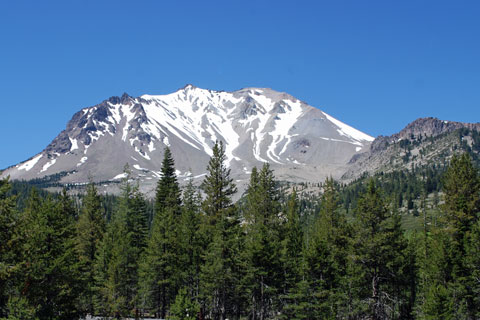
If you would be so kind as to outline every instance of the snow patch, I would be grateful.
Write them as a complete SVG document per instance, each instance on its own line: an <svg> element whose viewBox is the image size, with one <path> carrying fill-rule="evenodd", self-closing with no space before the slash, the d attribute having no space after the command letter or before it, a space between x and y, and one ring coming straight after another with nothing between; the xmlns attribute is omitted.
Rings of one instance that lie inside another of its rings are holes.
<svg viewBox="0 0 480 320"><path fill-rule="evenodd" d="M88 157L82 157L80 160L79 164L78 162L76 166L78 167L85 163L87 161Z"/></svg>
<svg viewBox="0 0 480 320"><path fill-rule="evenodd" d="M78 144L76 139L73 139L69 137L69 139L71 143L71 147L70 152L75 150L78 149Z"/></svg>
<svg viewBox="0 0 480 320"><path fill-rule="evenodd" d="M50 161L45 164L40 172L44 172L50 167L55 164L57 159L54 159Z"/></svg>
<svg viewBox="0 0 480 320"><path fill-rule="evenodd" d="M152 152L156 150L156 149L154 145L153 141L150 141L149 145L148 146L149 152Z"/></svg>
<svg viewBox="0 0 480 320"><path fill-rule="evenodd" d="M164 145L165 145L169 147L171 146L169 140L167 136L165 136L162 141Z"/></svg>
<svg viewBox="0 0 480 320"><path fill-rule="evenodd" d="M140 167L138 164L134 164L133 166L136 170L143 171L149 171L148 169Z"/></svg>
<svg viewBox="0 0 480 320"><path fill-rule="evenodd" d="M113 178L111 179L114 180L123 179L127 177L129 175L126 173L122 173L117 175Z"/></svg>
<svg viewBox="0 0 480 320"><path fill-rule="evenodd" d="M23 170L28 171L32 169L37 163L43 155L41 154L38 155L32 159L26 162L19 167L18 166L18 170Z"/></svg>
<svg viewBox="0 0 480 320"><path fill-rule="evenodd" d="M361 141L368 141L370 142L374 140L374 137L368 135L342 122L323 112L323 113L329 121L330 121L339 128L337 130L341 135L353 138L354 140Z"/></svg>

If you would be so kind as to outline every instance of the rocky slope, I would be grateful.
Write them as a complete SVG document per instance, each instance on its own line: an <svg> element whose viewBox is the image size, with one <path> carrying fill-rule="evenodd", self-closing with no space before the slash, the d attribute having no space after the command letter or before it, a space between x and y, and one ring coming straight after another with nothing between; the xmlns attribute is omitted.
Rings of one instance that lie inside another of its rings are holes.
<svg viewBox="0 0 480 320"><path fill-rule="evenodd" d="M349 168L341 178L345 180L350 180L358 177L366 173L371 174L381 171L389 172L395 170L410 169L414 166L421 166L439 164L443 164L456 152L463 152L466 147L471 147L474 143L472 136L468 134L461 134L459 130L480 131L480 123L465 123L441 120L434 118L420 118L409 124L400 132L390 136L379 136L372 143L368 152L361 153L354 156L349 163Z"/></svg>

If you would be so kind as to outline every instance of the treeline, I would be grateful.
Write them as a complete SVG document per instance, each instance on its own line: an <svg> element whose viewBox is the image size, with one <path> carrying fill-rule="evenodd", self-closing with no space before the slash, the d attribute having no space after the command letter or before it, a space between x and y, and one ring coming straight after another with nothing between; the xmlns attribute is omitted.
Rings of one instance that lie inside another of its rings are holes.
<svg viewBox="0 0 480 320"><path fill-rule="evenodd" d="M339 185L330 178L324 182L318 215L308 226L303 225L296 191L282 195L268 164L259 169L253 168L244 200L235 205L231 198L237 191L226 165L222 143L216 143L200 192L190 183L182 190L177 182L173 158L169 150L165 150L161 177L157 186L153 214L137 185L127 177L122 183L122 192L109 218L94 184L89 184L78 209L65 190L59 197L41 197L33 189L23 210L17 209L15 196L9 195L10 181L0 181L0 319L76 319L89 314L111 317L153 317L171 319L474 319L480 318L480 176L468 155L453 158L443 180L444 203L438 224L430 225L426 216L422 232L405 233L401 228L400 215L377 182L369 179L348 218L341 206Z"/></svg>

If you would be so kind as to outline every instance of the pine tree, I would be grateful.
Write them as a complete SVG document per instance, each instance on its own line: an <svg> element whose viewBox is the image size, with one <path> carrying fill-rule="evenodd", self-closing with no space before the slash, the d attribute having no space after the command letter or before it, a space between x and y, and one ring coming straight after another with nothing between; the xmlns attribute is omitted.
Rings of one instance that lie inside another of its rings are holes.
<svg viewBox="0 0 480 320"><path fill-rule="evenodd" d="M469 313L471 317L476 319L480 318L480 248L480 221L478 221L472 228L468 238L466 249L465 265L469 273L465 281L468 286L470 295L468 300L469 306Z"/></svg>
<svg viewBox="0 0 480 320"><path fill-rule="evenodd" d="M93 299L95 282L94 278L93 267L95 261L97 248L98 248L105 232L105 221L100 198L93 182L91 182L87 185L86 194L83 198L81 210L76 226L76 235L75 242L78 258L80 263L81 277L83 284L84 290L80 297L81 309L87 313L92 314L94 310L94 306Z"/></svg>
<svg viewBox="0 0 480 320"><path fill-rule="evenodd" d="M178 222L181 215L181 203L180 190L175 173L174 162L170 151L167 147L164 152L164 157L161 170L162 176L157 185L155 203L155 213L150 237L148 241L140 272L142 291L142 299L147 307L153 312L162 318L166 317L169 306L174 300L180 285L179 259L180 247L178 240L179 235Z"/></svg>
<svg viewBox="0 0 480 320"><path fill-rule="evenodd" d="M134 309L137 317L139 298L138 292L139 272L139 262L146 244L147 220L146 203L137 185L132 185L130 181L130 173L127 166L125 170L126 176L122 184L122 193L117 207L100 246L97 256L97 275L98 289L100 294L98 308L110 315L127 315Z"/></svg>
<svg viewBox="0 0 480 320"><path fill-rule="evenodd" d="M183 284L191 298L197 299L199 294L199 277L202 260L202 238L199 229L201 220L200 211L201 197L193 185L193 181L191 178L183 191L182 203L183 203L179 226L179 242L181 249L180 263L182 274Z"/></svg>
<svg viewBox="0 0 480 320"><path fill-rule="evenodd" d="M137 184L132 193L129 199L126 223L127 225L128 245L129 249L128 262L128 276L131 305L135 310L135 316L138 317L139 307L142 305L141 292L139 292L140 280L140 263L147 245L148 229L148 213L146 201Z"/></svg>
<svg viewBox="0 0 480 320"><path fill-rule="evenodd" d="M167 146L164 151L164 156L162 161L161 174L161 178L158 182L156 189L155 206L155 213L157 214L165 208L172 208L177 211L175 212L177 215L180 209L181 199L181 193L176 177L174 160L170 150Z"/></svg>
<svg viewBox="0 0 480 320"><path fill-rule="evenodd" d="M283 268L283 280L282 295L284 302L283 316L287 318L295 315L295 309L290 308L297 303L295 295L296 295L296 285L302 280L301 276L301 272L303 265L303 259L302 254L304 246L303 231L300 224L299 207L299 202L296 190L294 189L288 200L285 210L285 220L283 230L284 237L282 241L282 251L281 256Z"/></svg>
<svg viewBox="0 0 480 320"><path fill-rule="evenodd" d="M462 237L469 231L477 219L477 213L480 212L480 178L477 170L474 166L469 155L466 153L459 157L454 155L445 174L443 183L445 195L445 202L444 209L447 215L448 222L450 227L454 228L453 232L456 240L460 242Z"/></svg>
<svg viewBox="0 0 480 320"><path fill-rule="evenodd" d="M211 318L224 320L229 315L240 314L239 302L237 298L239 294L240 270L239 256L241 249L241 232L238 211L232 204L231 196L236 192L236 188L230 176L230 170L225 167L225 155L222 142L217 142L213 149L213 153L207 168L207 175L202 186L206 197L202 205L205 215L205 221L203 225L203 235L207 241L205 261L201 271L201 295L204 301L204 306L208 307Z"/></svg>
<svg viewBox="0 0 480 320"><path fill-rule="evenodd" d="M18 215L15 209L15 197L6 195L11 188L11 185L8 178L0 180L0 318L7 316L7 304L9 296L13 290L13 274L15 270L16 259L15 238L15 234L17 231L18 219Z"/></svg>
<svg viewBox="0 0 480 320"><path fill-rule="evenodd" d="M130 247L128 241L128 232L125 212L121 210L117 210L108 224L103 238L97 250L97 255L95 269L95 277L97 285L97 290L96 311L102 314L113 316L125 316L129 314L132 297L129 290L129 279L132 275L128 273Z"/></svg>
<svg viewBox="0 0 480 320"><path fill-rule="evenodd" d="M300 278L300 270L302 262L303 236L303 231L300 224L299 207L299 202L296 190L293 190L286 205L286 219L284 227L284 234L282 259L283 259L285 281L284 293L288 292Z"/></svg>
<svg viewBox="0 0 480 320"><path fill-rule="evenodd" d="M226 208L230 208L232 205L232 201L231 197L238 191L230 175L231 170L226 167L225 162L226 158L223 147L223 143L217 141L212 150L213 154L209 161L207 168L207 175L204 180L201 187L206 196L206 197L202 204L203 210L207 218L207 221L210 226L214 226L220 216Z"/></svg>
<svg viewBox="0 0 480 320"><path fill-rule="evenodd" d="M171 307L171 320L196 320L200 311L200 306L197 302L193 300L188 292L187 288L183 288L179 290L174 302Z"/></svg>
<svg viewBox="0 0 480 320"><path fill-rule="evenodd" d="M443 209L445 217L438 227L432 231L429 264L421 271L430 281L422 288L424 299L421 304L420 314L426 317L444 317L474 319L479 313L480 307L476 298L476 293L480 291L477 279L473 275L477 273L475 258L477 251L475 241L477 234L478 211L480 213L480 177L468 154L464 154L459 157L455 155L444 175L443 184L445 196L445 202Z"/></svg>
<svg viewBox="0 0 480 320"><path fill-rule="evenodd" d="M78 318L77 298L79 291L78 275L76 271L77 258L74 248L74 209L65 192L58 202L49 197L42 201L34 191L30 197L27 207L22 217L23 224L21 228L22 243L21 270L22 277L20 285L21 300L28 303L35 311L35 316L41 319L73 319Z"/></svg>
<svg viewBox="0 0 480 320"><path fill-rule="evenodd" d="M350 231L345 216L339 212L340 201L337 186L332 178L327 178L323 186L323 193L321 197L321 205L319 215L308 232L303 254L302 280L296 288L294 297L298 306L293 310L297 313L301 312L298 308L306 309L302 311L307 319L318 318L326 319L340 317L345 308L346 293L349 289L346 285L347 262Z"/></svg>
<svg viewBox="0 0 480 320"><path fill-rule="evenodd" d="M281 236L279 212L280 211L279 192L274 179L273 173L268 164L265 164L258 175L256 167L253 168L246 196L247 201L244 212L245 218L244 231L246 235L244 252L246 267L246 276L244 280L251 303L250 319L265 319L273 315L276 308L278 308L277 297L281 287L281 277L280 244Z"/></svg>
<svg viewBox="0 0 480 320"><path fill-rule="evenodd" d="M400 216L390 211L380 189L372 178L368 184L366 192L359 199L357 209L356 234L354 238L354 245L350 271L351 291L351 311L353 317L368 317L372 319L404 319L411 316L401 312L410 312L402 306L407 300L404 296L410 293L409 286L410 282L407 276L407 267L410 262L407 258L407 244L400 225Z"/></svg>

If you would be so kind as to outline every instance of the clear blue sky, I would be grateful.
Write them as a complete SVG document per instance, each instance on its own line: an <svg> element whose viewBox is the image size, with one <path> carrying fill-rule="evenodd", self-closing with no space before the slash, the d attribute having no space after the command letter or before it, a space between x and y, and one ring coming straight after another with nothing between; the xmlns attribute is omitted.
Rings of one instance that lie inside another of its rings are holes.
<svg viewBox="0 0 480 320"><path fill-rule="evenodd" d="M0 169L24 160L39 152L61 131L74 113L82 108L96 104L109 97L126 92L133 96L169 93L189 83L204 88L229 91L251 86L267 87L286 92L373 136L393 134L418 117L432 116L447 120L480 122L480 1L391 1L387 0L375 1L197 1L22 1L0 1L0 104L1 112L0 139Z"/></svg>

